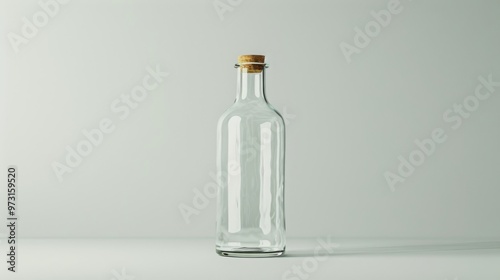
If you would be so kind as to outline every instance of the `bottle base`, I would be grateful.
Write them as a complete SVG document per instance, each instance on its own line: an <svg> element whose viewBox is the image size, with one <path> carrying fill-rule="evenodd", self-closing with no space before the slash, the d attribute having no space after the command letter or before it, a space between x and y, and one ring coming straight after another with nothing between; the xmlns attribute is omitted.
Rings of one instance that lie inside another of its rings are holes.
<svg viewBox="0 0 500 280"><path fill-rule="evenodd" d="M220 255L220 256L229 257L252 258L256 258L277 257L283 255L285 251L285 249L279 250L272 250L260 248L237 248L233 249L225 250L216 249L216 253Z"/></svg>

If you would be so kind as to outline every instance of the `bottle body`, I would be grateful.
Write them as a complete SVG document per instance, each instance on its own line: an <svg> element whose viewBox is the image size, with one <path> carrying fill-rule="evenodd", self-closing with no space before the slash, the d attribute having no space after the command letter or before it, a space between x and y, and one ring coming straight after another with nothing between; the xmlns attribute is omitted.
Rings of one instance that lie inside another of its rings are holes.
<svg viewBox="0 0 500 280"><path fill-rule="evenodd" d="M252 96L245 98L241 96L221 117L218 122L217 145L217 157L218 181L216 250L221 256L257 257L278 256L285 251L284 169L285 151L285 124L280 114L268 104L262 92L254 94L260 86L255 80L263 80L263 71L259 73L240 73L242 79L248 78L252 85L247 93Z"/></svg>

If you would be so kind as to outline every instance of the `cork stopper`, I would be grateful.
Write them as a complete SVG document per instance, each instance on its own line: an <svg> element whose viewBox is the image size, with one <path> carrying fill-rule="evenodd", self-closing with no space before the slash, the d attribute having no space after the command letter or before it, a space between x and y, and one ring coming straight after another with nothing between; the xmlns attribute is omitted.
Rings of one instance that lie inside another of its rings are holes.
<svg viewBox="0 0 500 280"><path fill-rule="evenodd" d="M248 73L260 73L264 69L265 57L264 55L240 55L238 58L238 63L240 66L240 68L246 68Z"/></svg>

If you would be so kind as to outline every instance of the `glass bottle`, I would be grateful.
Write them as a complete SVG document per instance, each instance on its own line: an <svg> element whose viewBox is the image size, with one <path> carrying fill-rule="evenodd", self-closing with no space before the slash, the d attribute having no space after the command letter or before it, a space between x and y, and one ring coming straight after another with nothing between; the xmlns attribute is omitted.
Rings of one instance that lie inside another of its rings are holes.
<svg viewBox="0 0 500 280"><path fill-rule="evenodd" d="M265 57L261 55L243 55L238 57L238 62L235 66L238 72L237 89L236 99L233 105L223 113L218 122L217 149L218 190L217 205L216 230L216 252L223 256L246 257L262 257L279 256L283 254L285 249L284 179L285 139L285 125L282 116L267 102L265 94L265 73L267 66L264 61Z"/></svg>

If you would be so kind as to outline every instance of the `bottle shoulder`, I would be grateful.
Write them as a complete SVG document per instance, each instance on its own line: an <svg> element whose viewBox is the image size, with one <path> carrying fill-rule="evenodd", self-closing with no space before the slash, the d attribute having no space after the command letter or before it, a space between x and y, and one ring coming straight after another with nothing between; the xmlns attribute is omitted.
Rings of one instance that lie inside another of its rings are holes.
<svg viewBox="0 0 500 280"><path fill-rule="evenodd" d="M281 115L273 106L268 103L240 103L236 102L230 107L220 116L219 121L219 125L226 123L231 119L238 118L247 122L255 122L259 123L264 122L272 122L284 126L284 121Z"/></svg>

